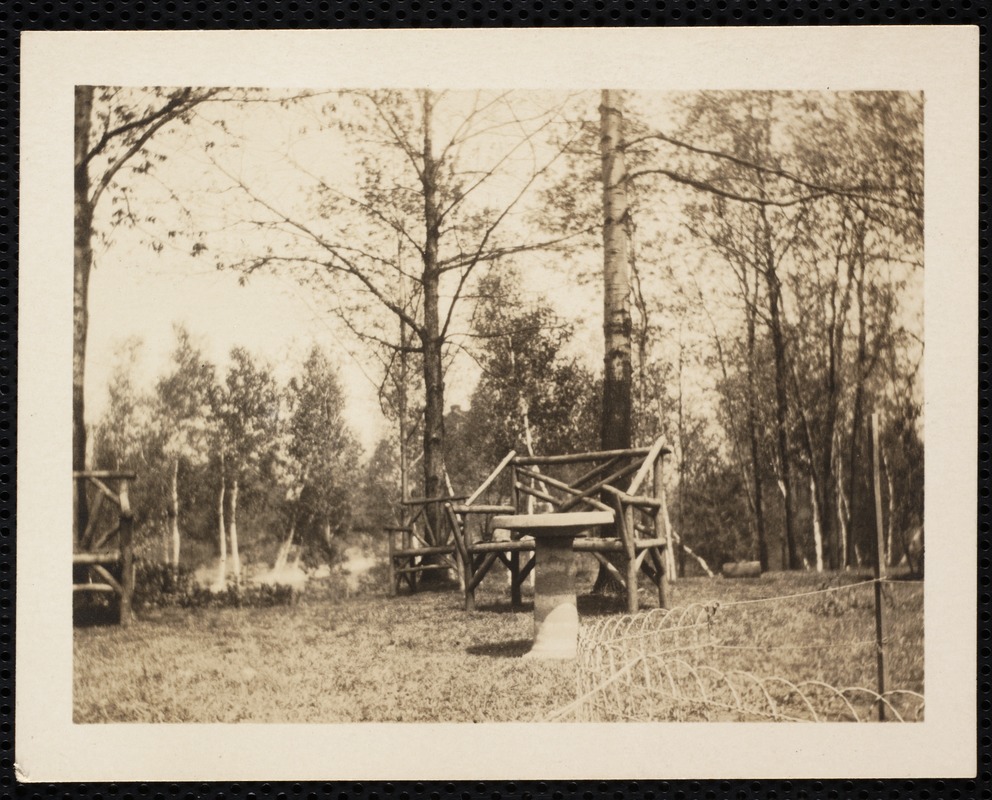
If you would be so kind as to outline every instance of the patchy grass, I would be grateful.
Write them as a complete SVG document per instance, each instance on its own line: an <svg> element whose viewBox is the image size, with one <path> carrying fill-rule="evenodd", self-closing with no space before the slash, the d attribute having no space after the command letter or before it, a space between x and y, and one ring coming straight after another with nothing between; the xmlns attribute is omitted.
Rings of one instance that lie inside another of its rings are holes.
<svg viewBox="0 0 992 800"><path fill-rule="evenodd" d="M179 722L512 721L539 718L575 699L575 665L570 663L521 661L532 636L532 606L511 610L506 587L495 575L483 585L477 613L465 613L459 591L428 592L391 599L381 595L342 598L313 585L298 605L268 608L161 609L145 612L130 629L98 625L74 629L74 720L79 723L116 722ZM724 608L741 650L728 650L728 662L719 666L782 674L787 669L834 683L874 686L874 652L868 648L802 649L812 641L853 641L873 636L871 588L781 602ZM887 607L890 686L922 691L922 584L890 585ZM680 605L714 599L725 603L814 590L838 581L853 582L862 578L780 574L749 581L686 579L673 586L673 602ZM580 596L579 609L584 621L622 612L622 599ZM643 591L644 603L651 605L652 592ZM747 608L746 620L732 617Z"/></svg>

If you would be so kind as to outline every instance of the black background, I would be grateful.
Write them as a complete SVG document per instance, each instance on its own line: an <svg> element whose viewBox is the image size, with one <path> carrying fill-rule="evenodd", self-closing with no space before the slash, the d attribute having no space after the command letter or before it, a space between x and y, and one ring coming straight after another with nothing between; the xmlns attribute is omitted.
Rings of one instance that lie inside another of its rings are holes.
<svg viewBox="0 0 992 800"><path fill-rule="evenodd" d="M175 800L200 797L233 800L464 800L477 797L493 800L728 800L815 798L834 800L992 798L992 684L990 610L989 460L988 43L990 13L988 0L805 0L630 0L619 2L577 0L512 2L508 0L367 0L184 2L177 1L31 2L0 0L0 791L3 797L30 798L80 797L90 800ZM970 24L980 26L980 200L978 509L979 529L978 663L978 775L972 780L877 780L608 781L282 783L20 784L13 769L14 660L16 427L17 229L20 31L33 30L129 30L540 27L831 25L924 25Z"/></svg>

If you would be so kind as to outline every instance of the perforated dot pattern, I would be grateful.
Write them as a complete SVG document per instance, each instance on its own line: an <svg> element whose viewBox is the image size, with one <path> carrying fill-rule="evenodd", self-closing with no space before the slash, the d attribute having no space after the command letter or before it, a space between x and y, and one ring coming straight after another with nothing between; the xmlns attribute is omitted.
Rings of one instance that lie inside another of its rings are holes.
<svg viewBox="0 0 992 800"><path fill-rule="evenodd" d="M182 2L175 0L32 2L5 0L0 6L0 787L4 797L31 798L79 797L94 800L171 800L215 797L236 800L462 800L475 797L496 800L709 800L769 798L930 800L992 798L992 698L990 561L992 548L988 517L990 496L989 351L988 37L990 5L984 0L805 0L628 0L619 3L602 0L528 0L367 0ZM13 696L15 524L16 375L17 215L19 72L19 32L26 30L135 30L362 28L551 27L601 26L888 25L967 24L980 26L980 311L979 374L979 586L978 641L979 775L970 780L838 781L773 781L532 782L312 784L289 783L24 785L17 782L13 770Z"/></svg>

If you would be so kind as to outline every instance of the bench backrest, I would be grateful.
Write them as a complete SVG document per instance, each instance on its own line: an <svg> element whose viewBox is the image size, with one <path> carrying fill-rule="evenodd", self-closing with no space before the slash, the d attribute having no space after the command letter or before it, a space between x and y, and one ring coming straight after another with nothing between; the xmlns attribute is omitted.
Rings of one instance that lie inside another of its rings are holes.
<svg viewBox="0 0 992 800"><path fill-rule="evenodd" d="M465 502L452 504L455 512L470 514L489 511L503 513L512 510L519 514L544 513L560 513L597 510L615 512L614 535L619 538L636 535L639 528L633 512L640 510L655 518L662 501L662 459L669 451L661 438L648 447L545 456L509 454ZM650 528L656 532L657 525L651 523Z"/></svg>
<svg viewBox="0 0 992 800"><path fill-rule="evenodd" d="M129 482L136 478L135 473L126 472L90 470L73 472L73 552L78 553L117 550L123 546L125 538L130 538L133 515L129 500Z"/></svg>

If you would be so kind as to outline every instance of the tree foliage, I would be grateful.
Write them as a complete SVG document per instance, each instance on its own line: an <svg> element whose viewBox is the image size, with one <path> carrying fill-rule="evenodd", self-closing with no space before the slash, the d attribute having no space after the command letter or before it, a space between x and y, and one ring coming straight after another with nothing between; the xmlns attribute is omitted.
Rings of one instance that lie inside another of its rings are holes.
<svg viewBox="0 0 992 800"><path fill-rule="evenodd" d="M358 473L361 450L343 417L344 399L336 371L326 355L320 348L313 347L299 376L291 379L287 391L289 409L288 432L288 452L293 465L296 502L293 512L300 526L310 532L309 540L329 545L331 536L348 530L351 524L358 492L361 486Z"/></svg>

